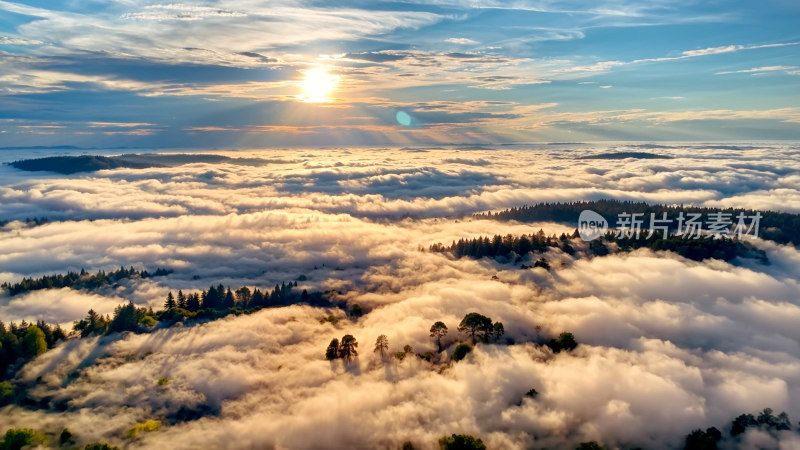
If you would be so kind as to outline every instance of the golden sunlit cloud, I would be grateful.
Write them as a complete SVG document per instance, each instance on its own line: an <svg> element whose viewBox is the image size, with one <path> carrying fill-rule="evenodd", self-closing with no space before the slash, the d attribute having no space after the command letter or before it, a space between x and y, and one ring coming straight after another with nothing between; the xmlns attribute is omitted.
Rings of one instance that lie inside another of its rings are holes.
<svg viewBox="0 0 800 450"><path fill-rule="evenodd" d="M331 101L329 95L334 90L337 85L339 80L339 76L333 75L323 68L315 68L307 71L301 84L303 91L303 95L299 97L304 101L312 103L326 103Z"/></svg>

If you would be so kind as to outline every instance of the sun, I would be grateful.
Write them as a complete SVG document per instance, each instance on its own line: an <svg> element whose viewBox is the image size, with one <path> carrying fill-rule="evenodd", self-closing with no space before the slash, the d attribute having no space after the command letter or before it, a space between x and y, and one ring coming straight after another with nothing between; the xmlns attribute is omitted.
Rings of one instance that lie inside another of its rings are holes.
<svg viewBox="0 0 800 450"><path fill-rule="evenodd" d="M314 68L306 71L304 78L301 84L303 91L302 99L307 102L316 103L323 103L331 101L329 95L337 85L339 80L338 76L330 74L325 68Z"/></svg>

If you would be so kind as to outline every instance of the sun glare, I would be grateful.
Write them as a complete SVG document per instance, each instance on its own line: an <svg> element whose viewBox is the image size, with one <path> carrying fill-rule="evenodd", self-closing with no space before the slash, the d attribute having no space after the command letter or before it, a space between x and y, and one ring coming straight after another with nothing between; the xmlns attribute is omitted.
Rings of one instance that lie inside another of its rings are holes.
<svg viewBox="0 0 800 450"><path fill-rule="evenodd" d="M329 96L339 81L339 77L331 74L323 68L316 68L305 71L305 76L302 83L303 94L301 98L307 102L322 103L331 101Z"/></svg>

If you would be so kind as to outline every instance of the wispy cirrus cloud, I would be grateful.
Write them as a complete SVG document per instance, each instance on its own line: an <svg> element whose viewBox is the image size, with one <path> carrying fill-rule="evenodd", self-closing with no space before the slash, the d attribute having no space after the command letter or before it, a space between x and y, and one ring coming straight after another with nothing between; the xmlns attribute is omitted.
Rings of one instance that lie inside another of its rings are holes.
<svg viewBox="0 0 800 450"><path fill-rule="evenodd" d="M449 38L445 40L445 42L462 45L475 45L480 43L472 39L466 38Z"/></svg>
<svg viewBox="0 0 800 450"><path fill-rule="evenodd" d="M729 71L723 71L715 73L715 75L744 74L759 75L774 72L782 72L787 74L798 75L800 74L800 69L796 66L785 66L779 65L777 66L765 66L739 70Z"/></svg>

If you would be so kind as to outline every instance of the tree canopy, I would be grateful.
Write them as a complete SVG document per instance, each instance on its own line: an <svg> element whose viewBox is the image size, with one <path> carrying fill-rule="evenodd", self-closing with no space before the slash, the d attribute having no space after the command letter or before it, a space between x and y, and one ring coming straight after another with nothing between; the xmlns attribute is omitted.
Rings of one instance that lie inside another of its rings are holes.
<svg viewBox="0 0 800 450"><path fill-rule="evenodd" d="M465 333L470 336L473 346L479 340L487 342L494 337L499 338L504 332L504 328L501 322L493 323L491 318L475 312L471 312L466 315L458 325L458 331Z"/></svg>
<svg viewBox="0 0 800 450"><path fill-rule="evenodd" d="M374 351L380 353L381 358L384 358L389 348L388 342L388 338L385 334L381 334L376 340Z"/></svg>
<svg viewBox="0 0 800 450"><path fill-rule="evenodd" d="M339 357L349 364L358 354L357 348L358 344L355 338L352 335L348 334L341 339L339 346Z"/></svg>
<svg viewBox="0 0 800 450"><path fill-rule="evenodd" d="M431 326L430 331L430 337L437 343L438 351L441 352L442 350L442 338L448 333L448 329L446 325L441 321L437 321Z"/></svg>
<svg viewBox="0 0 800 450"><path fill-rule="evenodd" d="M440 438L439 443L440 449L445 450L486 450L486 447L482 440L467 434L452 434L452 436Z"/></svg>

